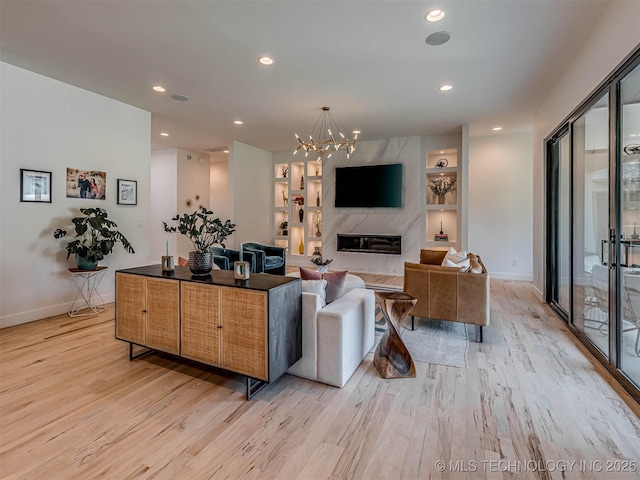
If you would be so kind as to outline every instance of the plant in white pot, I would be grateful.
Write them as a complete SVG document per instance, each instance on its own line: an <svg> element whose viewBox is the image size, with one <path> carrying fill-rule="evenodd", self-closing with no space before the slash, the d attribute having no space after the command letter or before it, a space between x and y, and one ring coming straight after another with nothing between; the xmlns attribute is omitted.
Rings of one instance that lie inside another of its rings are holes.
<svg viewBox="0 0 640 480"><path fill-rule="evenodd" d="M185 235L191 242L194 248L189 254L189 266L193 275L208 275L212 268L213 264L212 252L210 252L209 247L218 244L225 248L223 241L235 231L236 225L227 220L223 223L219 218L214 218L214 212L202 207L200 211L196 211L190 214L177 215L170 220L179 222L177 226L170 226L165 222L163 222L164 230L170 233L179 233Z"/></svg>
<svg viewBox="0 0 640 480"><path fill-rule="evenodd" d="M135 253L133 247L123 234L116 230L117 224L109 219L106 210L99 208L83 208L79 210L84 216L72 218L75 232L74 240L70 241L65 247L68 253L66 258L75 253L77 267L84 270L95 270L98 264L104 257L112 252L116 243L120 242L127 253ZM69 236L66 230L56 229L53 235L57 239Z"/></svg>

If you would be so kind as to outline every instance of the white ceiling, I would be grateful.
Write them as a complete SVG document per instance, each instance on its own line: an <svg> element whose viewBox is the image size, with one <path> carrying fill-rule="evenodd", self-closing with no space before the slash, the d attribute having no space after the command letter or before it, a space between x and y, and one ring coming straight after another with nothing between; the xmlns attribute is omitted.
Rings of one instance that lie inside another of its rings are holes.
<svg viewBox="0 0 640 480"><path fill-rule="evenodd" d="M152 112L152 149L179 147L195 150L220 150L236 140L271 151L293 150L297 144L293 133L309 134L324 104L330 106L335 120L345 133L361 129L360 140L457 132L462 124L470 124L474 135L492 134L491 127L501 125L506 133L530 128L532 114L566 67L611 1L596 0L342 1L198 1L190 0L150 1L102 0L65 1L0 0L0 60L121 101ZM451 42L434 48L425 44L426 35L442 30L452 33ZM434 24L424 21L425 12L438 6L447 10L445 20ZM256 60L264 54L274 57L275 65L264 68ZM171 94L187 94L189 102L172 101ZM157 83L166 87L166 94L155 93L150 88ZM455 87L446 94L438 90L444 82ZM234 126L234 119L243 119L244 125ZM169 137L158 136L162 130L170 133Z"/></svg>

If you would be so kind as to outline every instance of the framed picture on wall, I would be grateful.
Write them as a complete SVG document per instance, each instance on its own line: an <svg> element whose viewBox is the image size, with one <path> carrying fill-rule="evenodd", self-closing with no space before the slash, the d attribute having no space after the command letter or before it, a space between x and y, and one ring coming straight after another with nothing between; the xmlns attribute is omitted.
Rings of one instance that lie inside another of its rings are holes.
<svg viewBox="0 0 640 480"><path fill-rule="evenodd" d="M84 170L69 168L67 168L66 193L67 198L73 198L106 200L106 172L93 170Z"/></svg>
<svg viewBox="0 0 640 480"><path fill-rule="evenodd" d="M137 205L137 181L132 180L118 179L117 182L117 191L118 193L117 204L124 205Z"/></svg>
<svg viewBox="0 0 640 480"><path fill-rule="evenodd" d="M20 198L20 202L31 202L52 203L51 188L52 172L26 169L20 169L21 175Z"/></svg>

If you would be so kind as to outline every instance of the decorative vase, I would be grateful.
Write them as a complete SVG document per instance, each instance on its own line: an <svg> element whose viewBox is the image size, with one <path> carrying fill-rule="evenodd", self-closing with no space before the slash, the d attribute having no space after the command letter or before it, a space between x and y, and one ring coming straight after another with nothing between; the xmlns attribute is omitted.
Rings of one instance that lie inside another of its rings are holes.
<svg viewBox="0 0 640 480"><path fill-rule="evenodd" d="M321 266L317 266L316 271L317 269L317 272L322 274L328 272L328 265L319 265Z"/></svg>
<svg viewBox="0 0 640 480"><path fill-rule="evenodd" d="M321 237L322 234L321 233L319 229L319 227L317 227L315 235L317 237Z"/></svg>
<svg viewBox="0 0 640 480"><path fill-rule="evenodd" d="M300 184L300 190L304 190L304 175L301 175Z"/></svg>
<svg viewBox="0 0 640 480"><path fill-rule="evenodd" d="M288 234L288 229L283 229L282 231L282 235L285 236L289 235Z"/></svg>
<svg viewBox="0 0 640 480"><path fill-rule="evenodd" d="M76 262L77 267L82 270L94 270L97 268L98 262L93 262L89 261L86 257L82 257L76 254L75 260Z"/></svg>
<svg viewBox="0 0 640 480"><path fill-rule="evenodd" d="M316 206L320 207L320 195L318 191L317 193Z"/></svg>
<svg viewBox="0 0 640 480"><path fill-rule="evenodd" d="M199 252L193 251L189 253L189 267L191 271L194 276L206 276L211 272L212 268L213 261L212 252Z"/></svg>
<svg viewBox="0 0 640 480"><path fill-rule="evenodd" d="M304 209L302 208L300 208L298 212L299 218L300 223L302 223L304 219Z"/></svg>
<svg viewBox="0 0 640 480"><path fill-rule="evenodd" d="M304 253L304 248L303 235L301 235L300 240L300 242L298 250L300 255L303 255Z"/></svg>
<svg viewBox="0 0 640 480"><path fill-rule="evenodd" d="M444 195L440 195L439 194L437 203L440 204L440 205L445 203L445 197Z"/></svg>

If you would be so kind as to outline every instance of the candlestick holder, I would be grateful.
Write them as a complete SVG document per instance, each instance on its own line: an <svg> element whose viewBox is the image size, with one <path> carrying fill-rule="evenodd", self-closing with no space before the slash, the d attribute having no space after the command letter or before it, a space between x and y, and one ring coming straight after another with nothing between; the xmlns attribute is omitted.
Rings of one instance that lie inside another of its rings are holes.
<svg viewBox="0 0 640 480"><path fill-rule="evenodd" d="M174 271L175 265L174 261L174 257L172 256L164 255L166 256L162 256L162 271Z"/></svg>

